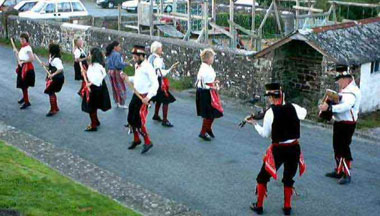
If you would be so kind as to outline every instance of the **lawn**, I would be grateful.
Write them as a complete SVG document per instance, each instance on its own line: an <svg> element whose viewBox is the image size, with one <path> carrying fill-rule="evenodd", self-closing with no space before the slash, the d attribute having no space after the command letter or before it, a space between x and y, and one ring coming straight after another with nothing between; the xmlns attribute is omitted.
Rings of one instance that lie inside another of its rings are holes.
<svg viewBox="0 0 380 216"><path fill-rule="evenodd" d="M27 216L42 216L46 215L53 216L73 216L86 215L115 216L117 215L130 216L140 215L124 207L111 199L96 192L61 175L56 171L50 168L36 160L27 156L13 147L8 146L0 141L0 209L13 209L18 211Z"/></svg>

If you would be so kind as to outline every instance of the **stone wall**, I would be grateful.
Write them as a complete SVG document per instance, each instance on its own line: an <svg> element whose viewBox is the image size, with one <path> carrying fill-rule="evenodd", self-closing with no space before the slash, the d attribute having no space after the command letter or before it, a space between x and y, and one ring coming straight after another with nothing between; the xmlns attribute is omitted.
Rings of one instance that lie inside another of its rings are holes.
<svg viewBox="0 0 380 216"><path fill-rule="evenodd" d="M134 33L124 32L81 25L66 23L62 23L51 21L33 20L11 16L8 19L8 33L10 37L15 37L25 30L31 34L31 44L35 47L47 47L51 40L59 43L64 51L68 52L72 52L72 39L77 36L82 36L86 42L87 47L98 47L105 48L108 44L114 40L120 41L124 51L127 55L131 57L129 52L134 45L150 45L153 41L158 40L164 44L165 62L168 66L178 61L181 63L176 73L171 74L174 78L189 77L195 79L198 70L201 63L199 55L201 50L209 46L202 44L169 38L150 37L149 35L139 35ZM224 48L213 47L217 54L213 66L222 85L224 94L243 99L250 98L253 93L262 95L264 91L264 84L269 81L270 77L271 65L270 57L266 59L254 59L246 53Z"/></svg>

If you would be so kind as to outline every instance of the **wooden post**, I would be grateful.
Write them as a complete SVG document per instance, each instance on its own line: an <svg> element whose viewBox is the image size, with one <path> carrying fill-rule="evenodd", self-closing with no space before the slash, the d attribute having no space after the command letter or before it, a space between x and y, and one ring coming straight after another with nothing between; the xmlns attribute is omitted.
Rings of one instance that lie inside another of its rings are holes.
<svg viewBox="0 0 380 216"><path fill-rule="evenodd" d="M205 0L204 3L203 14L204 12L204 43L208 44L208 0Z"/></svg>
<svg viewBox="0 0 380 216"><path fill-rule="evenodd" d="M232 39L231 37L231 41L230 44L231 48L236 48L236 35L233 24L232 24L234 21L234 1L232 0L230 0L230 6L229 10L230 14L230 23L229 28L230 32L233 37Z"/></svg>
<svg viewBox="0 0 380 216"><path fill-rule="evenodd" d="M280 35L282 35L282 29L280 19L278 12L276 1L277 0L273 0L273 3L274 11L277 23L279 31L280 31Z"/></svg>
<svg viewBox="0 0 380 216"><path fill-rule="evenodd" d="M256 0L253 0L251 15L252 15L251 28L251 33L254 34L255 34L255 20L256 12L255 14L256 6L255 8ZM254 45L255 43L253 35L251 38L251 48L254 49L255 45Z"/></svg>
<svg viewBox="0 0 380 216"><path fill-rule="evenodd" d="M177 11L177 0L174 0L173 3L173 10L172 10L175 14ZM178 27L177 26L177 22L175 18L173 21L174 28ZM164 0L160 0L162 1Z"/></svg>
<svg viewBox="0 0 380 216"><path fill-rule="evenodd" d="M215 0L212 0L212 21L216 23L216 7Z"/></svg>
<svg viewBox="0 0 380 216"><path fill-rule="evenodd" d="M153 0L151 0L150 3L149 11L150 11L149 21L150 27L150 36L153 36L154 27L153 20L154 15L153 10Z"/></svg>
<svg viewBox="0 0 380 216"><path fill-rule="evenodd" d="M298 18L299 14L299 10L297 8L296 10L296 31L299 27L299 22ZM296 0L296 6L299 7L300 5L299 4L299 0Z"/></svg>
<svg viewBox="0 0 380 216"><path fill-rule="evenodd" d="M120 31L121 27L121 4L119 4L118 7L118 31Z"/></svg>
<svg viewBox="0 0 380 216"><path fill-rule="evenodd" d="M141 21L141 14L142 16L141 11L141 0L138 0L137 15L138 20L137 21L137 26L138 34L142 33L141 32L140 30L142 29L140 29Z"/></svg>

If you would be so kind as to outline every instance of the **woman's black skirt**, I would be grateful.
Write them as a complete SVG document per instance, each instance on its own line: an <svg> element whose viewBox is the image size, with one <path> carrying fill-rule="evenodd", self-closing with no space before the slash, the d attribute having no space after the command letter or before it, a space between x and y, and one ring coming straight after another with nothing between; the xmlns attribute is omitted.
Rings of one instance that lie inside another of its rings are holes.
<svg viewBox="0 0 380 216"><path fill-rule="evenodd" d="M87 95L84 95L82 99L82 111L89 113L94 112L98 109L102 109L100 110L105 111L111 109L111 103L107 86L104 80L103 80L102 84L100 87L93 85L91 85L90 89L91 89L89 102L87 104Z"/></svg>
<svg viewBox="0 0 380 216"><path fill-rule="evenodd" d="M167 104L172 103L176 101L175 97L168 91L168 95L166 95L164 91L163 91L161 87L162 85L162 78L160 77L158 77L159 87L157 91L156 97L155 95L151 100L157 103Z"/></svg>
<svg viewBox="0 0 380 216"><path fill-rule="evenodd" d="M211 105L211 97L210 90L208 89L204 89L198 88L196 92L196 103L197 115L202 117L203 118L210 119L219 118L223 116L223 113L220 112Z"/></svg>
<svg viewBox="0 0 380 216"><path fill-rule="evenodd" d="M79 62L74 62L75 79L76 80L83 80L83 79L80 66ZM87 61L82 61L82 65L87 68L88 68L88 66Z"/></svg>
<svg viewBox="0 0 380 216"><path fill-rule="evenodd" d="M35 72L36 71L32 70L27 71L25 79L22 79L22 67L18 66L17 69L17 80L16 87L22 89L30 87L34 87L35 83Z"/></svg>
<svg viewBox="0 0 380 216"><path fill-rule="evenodd" d="M53 77L51 84L47 86L44 92L46 94L50 94L60 92L64 83L64 77L63 72Z"/></svg>

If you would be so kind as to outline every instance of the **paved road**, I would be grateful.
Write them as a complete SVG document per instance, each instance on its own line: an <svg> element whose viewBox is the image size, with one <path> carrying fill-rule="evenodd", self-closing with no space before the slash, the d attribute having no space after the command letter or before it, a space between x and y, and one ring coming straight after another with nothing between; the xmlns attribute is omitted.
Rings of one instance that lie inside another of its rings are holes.
<svg viewBox="0 0 380 216"><path fill-rule="evenodd" d="M189 96L181 96L170 108L170 118L176 127L168 129L151 121L147 123L155 146L148 154L141 156L140 149L128 152L127 147L133 136L127 134L122 125L125 121L125 112L115 108L108 112L99 114L102 125L97 133L86 133L82 131L89 122L88 116L80 110L80 99L76 93L81 83L74 81L72 65L65 65L66 82L61 93L57 94L61 112L53 118L44 117L49 108L48 96L43 94L44 82L44 75L40 67L36 67L37 73L36 87L30 90L32 106L27 110L19 110L17 101L22 93L15 88L14 58L11 49L0 46L0 120L79 155L103 168L110 170L124 179L141 185L167 198L175 200L200 211L205 215L222 216L239 216L252 215L248 207L254 196L255 178L260 168L262 156L269 143L267 139L260 138L250 126L237 131L236 124L247 114L231 107L226 107L225 117L216 121L214 130L217 137L213 142L202 142L197 137L199 131L201 120L195 116L194 99ZM333 163L332 159L331 132L317 127L303 126L301 143L309 169L303 178L296 178L296 188L299 195L293 202L295 215L377 215L380 210L380 145L364 140L355 138L352 146L355 160L353 166L353 183L348 186L337 185L335 181L324 177L324 173L331 170ZM266 215L280 215L283 197L282 181L271 181L269 185L269 195L265 207Z"/></svg>

